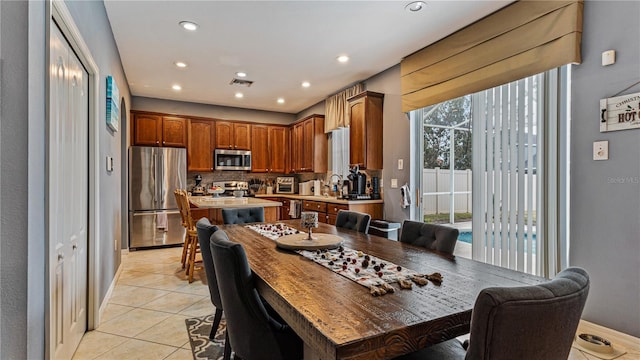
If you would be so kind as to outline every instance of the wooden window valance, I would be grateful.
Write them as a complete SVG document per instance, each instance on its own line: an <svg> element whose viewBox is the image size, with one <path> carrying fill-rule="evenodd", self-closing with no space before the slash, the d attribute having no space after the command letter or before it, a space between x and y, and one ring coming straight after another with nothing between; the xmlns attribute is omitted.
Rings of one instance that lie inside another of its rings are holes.
<svg viewBox="0 0 640 360"><path fill-rule="evenodd" d="M581 45L583 0L542 1L528 0L513 3L433 44L426 47L402 60L401 67L402 110L406 112L510 82L570 63L581 63L580 51Z"/></svg>

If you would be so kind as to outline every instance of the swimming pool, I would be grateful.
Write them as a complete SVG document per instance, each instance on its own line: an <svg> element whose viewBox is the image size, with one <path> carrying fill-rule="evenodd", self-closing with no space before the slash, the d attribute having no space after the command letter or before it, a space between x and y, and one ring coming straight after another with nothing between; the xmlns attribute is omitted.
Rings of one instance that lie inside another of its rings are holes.
<svg viewBox="0 0 640 360"><path fill-rule="evenodd" d="M459 235L457 240L463 242L471 244L472 242L472 232L470 231L461 231L460 230ZM532 234L533 245L535 248L536 235L537 234ZM525 241L528 239L528 234L525 233L524 237Z"/></svg>

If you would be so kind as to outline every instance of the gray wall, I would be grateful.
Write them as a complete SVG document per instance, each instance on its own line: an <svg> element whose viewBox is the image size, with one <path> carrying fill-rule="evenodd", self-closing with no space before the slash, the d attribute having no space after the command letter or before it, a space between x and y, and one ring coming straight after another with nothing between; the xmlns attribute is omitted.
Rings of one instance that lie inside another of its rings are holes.
<svg viewBox="0 0 640 360"><path fill-rule="evenodd" d="M100 203L100 230L98 248L100 259L99 280L99 302L102 302L114 278L116 272L121 262L121 226L122 212L127 210L121 203L121 192L126 190L121 187L121 151L125 151L121 139L120 133L113 133L105 123L106 105L106 76L110 75L114 77L123 98L130 108L131 100L130 93L117 48L103 2L99 1L66 1L67 6L91 53L100 71L99 100L99 147L100 151L98 168L100 173L100 187L99 191ZM108 155L114 158L114 171L110 173L106 171L105 161ZM129 123L126 119L120 122L125 125ZM114 242L118 245L114 249Z"/></svg>
<svg viewBox="0 0 640 360"><path fill-rule="evenodd" d="M325 101L323 100L314 105L313 105L306 109L300 112L296 115L296 119L302 119L308 116L316 114L323 115L325 114Z"/></svg>
<svg viewBox="0 0 640 360"><path fill-rule="evenodd" d="M583 316L586 319L640 337L640 129L600 133L598 121L599 99L611 97L640 79L640 22L640 1L586 1L584 8L584 24L582 52L583 64L573 67L572 86L571 174L570 265L584 267L590 274L592 285ZM610 157L608 161L592 161L592 143L598 140L608 140ZM601 67L601 52L610 49L616 50L616 64L605 67ZM624 94L640 92L640 85L622 93Z"/></svg>
<svg viewBox="0 0 640 360"><path fill-rule="evenodd" d="M28 245L27 240L28 228L26 220L28 216L27 198L28 154L28 81L28 33L23 29L28 20L28 2L0 1L0 54L2 62L0 88L0 221L0 352L2 359L15 359L24 358L27 353L27 278L28 264L27 259Z"/></svg>
<svg viewBox="0 0 640 360"><path fill-rule="evenodd" d="M397 65L366 80L366 90L384 93L383 118L383 171L384 215L387 220L399 222L410 217L409 208L403 209L400 205L401 196L399 187L408 182L411 189L414 193L417 185L410 183L410 171L411 157L409 144L410 136L410 122L406 114L402 112L401 103L400 66ZM392 177L398 180L398 188L392 189L390 185ZM404 163L403 170L397 170L398 159L403 159Z"/></svg>
<svg viewBox="0 0 640 360"><path fill-rule="evenodd" d="M205 117L228 120L239 120L252 122L256 122L280 124L288 124L292 122L296 119L294 114L264 111L230 107L169 100L141 97L133 97L131 110L136 110L157 112L180 115L185 115Z"/></svg>

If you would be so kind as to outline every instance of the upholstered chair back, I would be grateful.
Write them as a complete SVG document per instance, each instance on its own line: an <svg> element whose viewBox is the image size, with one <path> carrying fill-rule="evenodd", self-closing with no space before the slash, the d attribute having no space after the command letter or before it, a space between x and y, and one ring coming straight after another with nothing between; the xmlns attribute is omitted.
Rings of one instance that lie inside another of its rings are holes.
<svg viewBox="0 0 640 360"><path fill-rule="evenodd" d="M240 208L222 209L222 216L224 224L239 224L260 222L264 222L264 208L260 207L253 207L249 208Z"/></svg>
<svg viewBox="0 0 640 360"><path fill-rule="evenodd" d="M209 291L212 303L216 308L223 309L218 288L217 279L210 248L210 241L211 235L217 231L218 227L211 224L207 218L202 218L196 222L196 226L202 259L204 269L206 274Z"/></svg>
<svg viewBox="0 0 640 360"><path fill-rule="evenodd" d="M504 288L488 288L481 291L475 303L472 315L470 340L465 359L472 360L536 360L540 359L553 360L564 360L568 358L574 336L588 295L590 283L589 277L585 270L573 266L561 272L551 281L535 286Z"/></svg>
<svg viewBox="0 0 640 360"><path fill-rule="evenodd" d="M425 223L407 220L405 220L401 228L400 241L402 242L424 247L430 250L434 250L448 254L453 254L459 233L458 229L442 225Z"/></svg>
<svg viewBox="0 0 640 360"><path fill-rule="evenodd" d="M352 211L344 210L340 210L337 215L335 227L346 228L367 234L371 220L371 216L368 214Z"/></svg>
<svg viewBox="0 0 640 360"><path fill-rule="evenodd" d="M226 234L223 230L219 230L211 236L211 249L227 325L227 332L231 346L237 357L244 359L302 359L302 341L290 329L287 325L279 322L270 315L260 299L244 249L240 244L230 241Z"/></svg>

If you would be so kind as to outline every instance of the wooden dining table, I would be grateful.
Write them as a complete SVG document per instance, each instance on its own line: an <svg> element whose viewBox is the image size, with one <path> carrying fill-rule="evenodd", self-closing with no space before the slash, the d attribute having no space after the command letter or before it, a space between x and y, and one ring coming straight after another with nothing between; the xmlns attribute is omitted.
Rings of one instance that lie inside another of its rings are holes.
<svg viewBox="0 0 640 360"><path fill-rule="evenodd" d="M395 292L380 296L372 296L368 288L292 251L276 248L276 242L243 225L220 225L232 241L242 244L253 272L259 293L305 342L305 359L388 359L466 334L470 331L471 312L476 298L482 289L495 286L508 287L538 284L544 282L543 278L463 258L437 253L419 247L321 223L313 232L339 235L344 241L344 246L379 258L422 274L440 273L444 279L439 286L431 282L424 286L413 285L412 289L402 290L394 283ZM281 221L290 227L302 230L299 220Z"/></svg>

